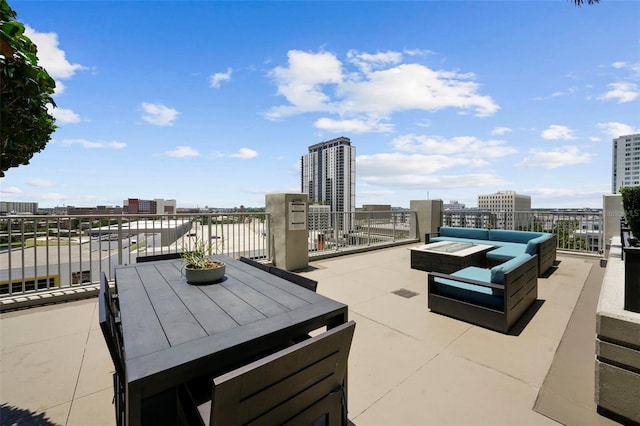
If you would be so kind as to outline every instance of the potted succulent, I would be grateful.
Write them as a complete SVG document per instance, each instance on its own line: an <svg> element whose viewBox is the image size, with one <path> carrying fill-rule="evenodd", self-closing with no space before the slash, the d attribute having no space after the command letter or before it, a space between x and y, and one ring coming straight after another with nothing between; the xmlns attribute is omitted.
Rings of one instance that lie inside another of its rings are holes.
<svg viewBox="0 0 640 426"><path fill-rule="evenodd" d="M196 238L191 250L183 252L181 256L185 264L184 271L187 282L191 284L203 284L212 283L220 281L224 278L225 270L225 262L213 260L209 255L212 251L212 245Z"/></svg>

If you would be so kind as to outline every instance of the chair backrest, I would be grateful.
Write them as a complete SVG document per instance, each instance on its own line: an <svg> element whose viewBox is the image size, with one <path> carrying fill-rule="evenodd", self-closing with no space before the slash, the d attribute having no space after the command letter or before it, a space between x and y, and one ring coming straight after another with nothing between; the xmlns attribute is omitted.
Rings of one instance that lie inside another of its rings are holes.
<svg viewBox="0 0 640 426"><path fill-rule="evenodd" d="M138 256L136 259L136 263L141 263L154 261L180 259L183 253L179 252L173 252L171 253L165 253L156 255L142 256Z"/></svg>
<svg viewBox="0 0 640 426"><path fill-rule="evenodd" d="M272 274L287 280L310 290L316 293L318 282L289 271L279 268L275 267L271 267L269 271Z"/></svg>
<svg viewBox="0 0 640 426"><path fill-rule="evenodd" d="M123 379L125 378L124 355L124 350L121 324L116 311L116 305L112 299L110 290L105 275L101 273L100 288L98 300L99 306L99 323L117 374Z"/></svg>
<svg viewBox="0 0 640 426"><path fill-rule="evenodd" d="M328 424L342 424L346 419L346 407L342 407L346 396L344 388L348 357L356 323L351 321L316 336L216 378L214 380L210 413L210 425L237 425L252 422L259 424L310 424L324 415L328 416Z"/></svg>
<svg viewBox="0 0 640 426"><path fill-rule="evenodd" d="M251 265L265 271L269 272L271 267L268 265L259 262L249 258L242 256L241 256L239 260L244 263Z"/></svg>

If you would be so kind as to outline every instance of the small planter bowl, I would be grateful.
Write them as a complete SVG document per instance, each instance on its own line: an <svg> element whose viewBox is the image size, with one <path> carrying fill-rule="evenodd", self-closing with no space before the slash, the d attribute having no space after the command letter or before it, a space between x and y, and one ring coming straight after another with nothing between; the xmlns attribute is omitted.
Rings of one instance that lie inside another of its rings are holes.
<svg viewBox="0 0 640 426"><path fill-rule="evenodd" d="M185 265L185 275L187 283L192 284L198 285L205 284L213 284L222 281L224 277L226 268L224 264L220 266L215 268L209 269L195 269Z"/></svg>

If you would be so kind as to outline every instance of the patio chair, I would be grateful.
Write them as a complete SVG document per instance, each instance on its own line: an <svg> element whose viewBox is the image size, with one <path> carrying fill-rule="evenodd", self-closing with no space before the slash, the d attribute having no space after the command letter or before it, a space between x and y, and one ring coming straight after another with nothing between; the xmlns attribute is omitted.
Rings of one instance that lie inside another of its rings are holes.
<svg viewBox="0 0 640 426"><path fill-rule="evenodd" d="M181 258L182 254L181 252L174 252L170 253L165 253L157 255L141 256L136 257L136 263L150 262L153 261L168 260L177 259Z"/></svg>
<svg viewBox="0 0 640 426"><path fill-rule="evenodd" d="M270 273L284 279L294 283L314 292L316 292L317 288L318 282L289 271L279 268L272 266L269 270Z"/></svg>
<svg viewBox="0 0 640 426"><path fill-rule="evenodd" d="M271 268L269 265L261 263L255 260L242 256L241 256L239 260L244 263L251 265L267 272L269 272L270 268Z"/></svg>
<svg viewBox="0 0 640 426"><path fill-rule="evenodd" d="M188 389L183 389L187 396L182 395L183 409L191 414L186 418L194 418L194 412L199 416L200 424L231 426L250 423L255 424L312 424L347 425L346 396L346 374L348 358L356 322L350 321L309 339L239 368L214 379L211 400L196 407L188 395Z"/></svg>
<svg viewBox="0 0 640 426"><path fill-rule="evenodd" d="M117 300L113 298L106 278L106 274L102 271L100 281L100 288L98 301L99 305L99 323L111 357L113 362L115 371L113 375L114 395L114 400L116 419L116 424L119 426L125 424L126 387L124 382L125 376L124 352L122 331L117 309Z"/></svg>

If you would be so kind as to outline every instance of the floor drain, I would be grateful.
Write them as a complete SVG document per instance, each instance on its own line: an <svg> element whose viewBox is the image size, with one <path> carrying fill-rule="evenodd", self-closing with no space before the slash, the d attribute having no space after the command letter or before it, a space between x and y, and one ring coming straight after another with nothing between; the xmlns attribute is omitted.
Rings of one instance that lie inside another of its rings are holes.
<svg viewBox="0 0 640 426"><path fill-rule="evenodd" d="M402 288L392 292L392 293L405 298L411 298L416 296L420 294L415 292Z"/></svg>

